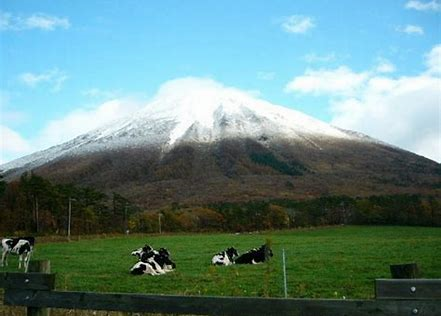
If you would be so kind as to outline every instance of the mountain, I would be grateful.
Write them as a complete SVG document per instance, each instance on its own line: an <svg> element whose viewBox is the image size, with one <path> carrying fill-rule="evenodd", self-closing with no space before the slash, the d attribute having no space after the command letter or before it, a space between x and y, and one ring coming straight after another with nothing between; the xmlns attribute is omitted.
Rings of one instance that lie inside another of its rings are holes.
<svg viewBox="0 0 441 316"><path fill-rule="evenodd" d="M153 99L141 110L133 115L87 133L67 142L16 160L0 166L8 179L15 178L28 169L59 182L73 182L120 193L147 207L156 207L174 202L196 204L218 201L241 201L253 199L317 197L321 195L344 194L353 196L377 194L410 193L440 194L441 180L441 167L438 163L358 133L337 128L294 110L275 105L233 88L225 87L213 81L194 79L179 79L165 84Z"/></svg>

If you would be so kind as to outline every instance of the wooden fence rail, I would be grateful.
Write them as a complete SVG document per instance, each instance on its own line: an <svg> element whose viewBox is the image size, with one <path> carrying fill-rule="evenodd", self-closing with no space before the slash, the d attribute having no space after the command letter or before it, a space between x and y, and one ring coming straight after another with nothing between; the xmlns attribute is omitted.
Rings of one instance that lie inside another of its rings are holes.
<svg viewBox="0 0 441 316"><path fill-rule="evenodd" d="M100 310L134 312L206 315L269 315L324 316L341 316L345 315L358 316L376 315L381 316L397 316L410 315L437 316L441 315L441 279L429 280L416 279L400 280L376 280L376 298L372 300L299 299L235 297L224 297L156 295L110 293L73 292L54 291L55 274L37 273L0 273L0 287L5 288L4 299L5 305L22 306L28 307L28 314L38 315L38 310L44 308L54 308Z"/></svg>

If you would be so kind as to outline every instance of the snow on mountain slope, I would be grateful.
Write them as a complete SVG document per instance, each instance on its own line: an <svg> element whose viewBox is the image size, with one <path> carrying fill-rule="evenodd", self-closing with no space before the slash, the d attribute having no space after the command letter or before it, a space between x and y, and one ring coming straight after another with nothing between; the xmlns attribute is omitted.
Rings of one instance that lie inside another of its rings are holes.
<svg viewBox="0 0 441 316"><path fill-rule="evenodd" d="M0 166L0 170L4 171L25 166L32 168L66 155L79 155L91 152L129 147L158 146L166 150L179 142L213 142L221 139L246 137L257 139L261 137L270 138L281 138L308 143L312 146L316 146L314 139L335 138L362 141L372 141L372 140L352 132L347 132L315 119L302 113L269 103L237 89L226 87L212 80L192 78L186 78L170 81L163 85L153 99L140 111L131 116L111 123L90 132L77 137L70 141L10 162Z"/></svg>

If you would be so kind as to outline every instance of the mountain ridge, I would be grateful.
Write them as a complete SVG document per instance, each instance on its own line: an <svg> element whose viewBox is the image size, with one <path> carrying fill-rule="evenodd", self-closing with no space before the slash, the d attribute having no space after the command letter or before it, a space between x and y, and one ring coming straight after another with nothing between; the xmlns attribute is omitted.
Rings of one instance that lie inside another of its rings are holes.
<svg viewBox="0 0 441 316"><path fill-rule="evenodd" d="M181 79L164 85L152 100L139 112L79 136L70 141L30 155L0 166L8 179L16 178L23 172L30 170L60 182L72 182L96 187L109 192L117 191L148 207L159 206L174 202L193 204L219 201L276 198L305 198L334 194L361 195L407 193L440 194L441 172L440 164L359 133L332 126L297 111L274 105L233 88L225 87L213 81L190 79Z"/></svg>
<svg viewBox="0 0 441 316"><path fill-rule="evenodd" d="M227 88L215 82L200 81L195 79L181 79L165 85L150 103L133 115L118 120L76 137L72 140L15 160L0 166L5 171L16 168L36 160L46 163L66 153L71 153L81 148L85 151L96 151L103 147L107 149L126 147L141 147L145 145L162 145L166 150L165 144L170 146L179 141L212 142L220 139L242 137L264 137L299 138L315 145L307 136L312 135L320 135L324 137L352 138L367 141L375 141L361 134L342 130L308 116L300 112L271 104L263 100L257 99L241 91L231 88ZM182 92L182 86L190 86ZM30 167L36 167L39 163L35 163ZM200 91L202 84L204 89Z"/></svg>

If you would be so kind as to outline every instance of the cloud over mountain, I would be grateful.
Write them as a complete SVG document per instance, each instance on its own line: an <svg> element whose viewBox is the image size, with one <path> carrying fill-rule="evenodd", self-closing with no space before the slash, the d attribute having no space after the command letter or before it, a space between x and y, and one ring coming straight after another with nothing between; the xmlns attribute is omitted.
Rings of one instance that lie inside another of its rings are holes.
<svg viewBox="0 0 441 316"><path fill-rule="evenodd" d="M383 64L380 69L369 70L357 73L345 65L335 69L306 70L304 74L296 77L286 85L286 92L326 94L331 97L330 109L333 115L331 123L340 127L359 131L430 158L437 161L441 161L441 145L439 140L440 130L440 93L441 81L440 75L441 45L437 45L424 55L426 69L420 75L395 77L388 76Z"/></svg>

